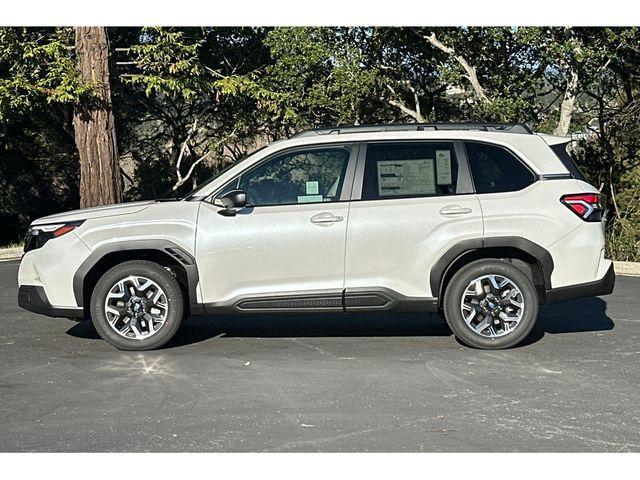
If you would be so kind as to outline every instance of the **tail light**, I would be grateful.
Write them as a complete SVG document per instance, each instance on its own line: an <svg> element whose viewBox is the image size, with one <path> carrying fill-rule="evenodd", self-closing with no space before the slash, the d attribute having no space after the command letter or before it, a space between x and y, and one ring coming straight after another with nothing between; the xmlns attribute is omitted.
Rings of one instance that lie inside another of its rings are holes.
<svg viewBox="0 0 640 480"><path fill-rule="evenodd" d="M585 221L590 222L599 222L604 217L606 198L603 194L597 193L582 193L578 194L570 194L562 196L560 201L574 213Z"/></svg>

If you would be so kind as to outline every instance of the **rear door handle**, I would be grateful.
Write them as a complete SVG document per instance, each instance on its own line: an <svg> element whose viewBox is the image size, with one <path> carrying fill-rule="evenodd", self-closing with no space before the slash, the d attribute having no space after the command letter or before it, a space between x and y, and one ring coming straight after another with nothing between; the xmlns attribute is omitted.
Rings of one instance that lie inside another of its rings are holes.
<svg viewBox="0 0 640 480"><path fill-rule="evenodd" d="M310 218L311 223L318 225L322 225L327 226L331 224L343 221L344 219L342 216L336 215L330 212L323 212L315 215Z"/></svg>
<svg viewBox="0 0 640 480"><path fill-rule="evenodd" d="M446 216L454 216L467 214L472 213L472 209L468 207L463 207L459 205L448 205L440 209L439 214Z"/></svg>

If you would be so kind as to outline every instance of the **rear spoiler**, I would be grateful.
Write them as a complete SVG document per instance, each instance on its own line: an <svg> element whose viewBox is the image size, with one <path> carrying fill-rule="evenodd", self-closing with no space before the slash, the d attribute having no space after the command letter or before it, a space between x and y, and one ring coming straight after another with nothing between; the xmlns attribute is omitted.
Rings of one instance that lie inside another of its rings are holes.
<svg viewBox="0 0 640 480"><path fill-rule="evenodd" d="M553 146L558 145L567 144L573 141L574 139L570 137L559 136L544 134L538 134L549 146Z"/></svg>

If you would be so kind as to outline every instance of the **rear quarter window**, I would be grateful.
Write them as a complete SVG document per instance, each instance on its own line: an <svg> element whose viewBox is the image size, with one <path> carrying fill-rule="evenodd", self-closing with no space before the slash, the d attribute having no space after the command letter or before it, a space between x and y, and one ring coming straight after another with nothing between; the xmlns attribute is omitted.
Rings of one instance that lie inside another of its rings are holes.
<svg viewBox="0 0 640 480"><path fill-rule="evenodd" d="M575 179L587 182L584 176L573 159L572 159L567 150L568 143L564 143L562 144L557 144L550 147L559 159Z"/></svg>
<svg viewBox="0 0 640 480"><path fill-rule="evenodd" d="M480 194L487 193L496 193L517 191L525 188L535 182L536 178L532 171L508 150L499 146L474 142L464 142L475 187L476 193Z"/></svg>

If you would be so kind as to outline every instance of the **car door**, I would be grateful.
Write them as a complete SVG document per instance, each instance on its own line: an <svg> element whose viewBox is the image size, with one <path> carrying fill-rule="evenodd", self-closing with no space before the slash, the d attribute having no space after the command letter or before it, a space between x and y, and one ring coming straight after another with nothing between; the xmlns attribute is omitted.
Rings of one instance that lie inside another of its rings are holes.
<svg viewBox="0 0 640 480"><path fill-rule="evenodd" d="M387 308L389 302L406 301L407 309L422 309L429 302L432 307L438 292L431 292L429 281L430 267L454 244L469 238L481 239L483 234L482 212L473 188L462 145L456 142L397 141L371 143L361 147L356 173L347 235L345 275L345 301L347 310L376 307Z"/></svg>
<svg viewBox="0 0 640 480"><path fill-rule="evenodd" d="M236 310L303 310L312 308L342 311L342 292L344 285L344 260L346 228L349 211L348 197L352 186L357 148L350 143L290 149L274 155L247 170L202 204L199 215L196 248L202 298L207 307L207 311L231 306ZM215 198L231 189L242 189L247 195L247 207L234 216L223 216Z"/></svg>

